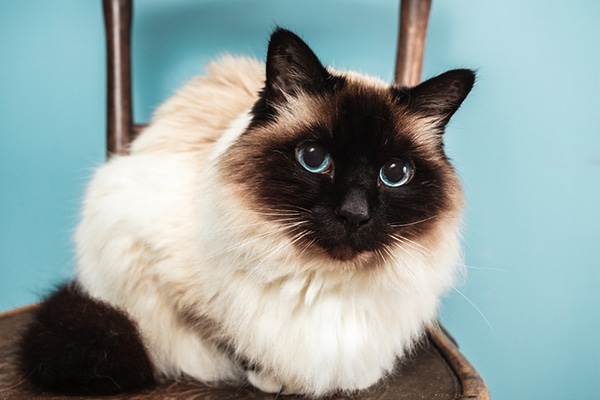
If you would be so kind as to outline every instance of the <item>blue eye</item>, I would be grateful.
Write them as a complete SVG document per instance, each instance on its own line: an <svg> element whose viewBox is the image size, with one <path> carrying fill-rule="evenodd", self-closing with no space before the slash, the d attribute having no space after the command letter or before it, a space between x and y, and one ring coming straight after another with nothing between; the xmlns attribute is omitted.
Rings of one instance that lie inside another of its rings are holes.
<svg viewBox="0 0 600 400"><path fill-rule="evenodd" d="M325 171L329 166L331 162L331 157L326 148L315 142L309 142L299 145L296 149L296 157L299 163L308 171L314 173L320 173Z"/></svg>
<svg viewBox="0 0 600 400"><path fill-rule="evenodd" d="M399 187L409 182L414 174L414 168L410 162L398 159L392 159L385 164L380 170L379 176L382 183L391 187Z"/></svg>

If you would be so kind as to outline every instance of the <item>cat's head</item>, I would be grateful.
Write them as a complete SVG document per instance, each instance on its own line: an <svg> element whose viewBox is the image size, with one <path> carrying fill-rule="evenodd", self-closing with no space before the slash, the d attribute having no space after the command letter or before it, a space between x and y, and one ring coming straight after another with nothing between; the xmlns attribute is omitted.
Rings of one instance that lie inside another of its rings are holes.
<svg viewBox="0 0 600 400"><path fill-rule="evenodd" d="M313 52L297 35L278 28L271 37L267 56L265 86L252 110L252 119L247 129L224 154L223 170L228 180L238 187L250 207L282 228L300 252L326 254L334 260L350 261L363 254L371 253L383 256L396 246L421 243L448 218L456 219L462 208L462 196L459 181L444 151L443 138L444 128L474 85L474 73L469 70L451 70L412 88L387 85L378 80L351 73L342 73L326 69Z"/></svg>

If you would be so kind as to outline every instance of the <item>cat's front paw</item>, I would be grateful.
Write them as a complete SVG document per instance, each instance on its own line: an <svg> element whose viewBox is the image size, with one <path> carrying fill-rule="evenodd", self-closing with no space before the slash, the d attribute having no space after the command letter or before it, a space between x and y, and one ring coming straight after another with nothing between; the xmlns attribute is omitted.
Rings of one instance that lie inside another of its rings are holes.
<svg viewBox="0 0 600 400"><path fill-rule="evenodd" d="M270 375L264 372L260 371L248 370L246 374L248 382L255 387L264 392L271 393L278 393L282 392L283 386L279 381Z"/></svg>
<svg viewBox="0 0 600 400"><path fill-rule="evenodd" d="M246 372L247 379L250 384L262 391L268 393L275 393L288 395L299 394L307 394L298 386L288 382L284 383L270 374L264 371L250 370Z"/></svg>

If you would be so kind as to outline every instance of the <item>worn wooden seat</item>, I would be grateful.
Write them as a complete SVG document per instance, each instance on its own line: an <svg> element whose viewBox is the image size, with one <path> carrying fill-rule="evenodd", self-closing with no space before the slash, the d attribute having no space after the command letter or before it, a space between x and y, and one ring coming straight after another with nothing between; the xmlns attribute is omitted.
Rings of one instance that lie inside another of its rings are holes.
<svg viewBox="0 0 600 400"><path fill-rule="evenodd" d="M350 395L338 394L329 398L336 399L489 399L489 393L485 383L479 374L460 352L454 340L440 327L430 328L411 357L398 364L396 372L368 390ZM126 154L129 143L144 126L135 124L132 119L130 46L131 0L103 0L107 37L108 63L107 154ZM27 377L19 376L15 363L15 352L20 333L30 319L36 304L0 314L0 399L65 399L64 395L37 392L29 383ZM404 0L401 4L401 17L396 68L396 81L402 85L415 86L420 80L426 29L431 0ZM106 399L272 399L284 398L298 399L298 396L286 396L263 393L249 386L243 387L208 386L193 382L181 382L169 381L161 384L154 389L135 394L102 397Z"/></svg>
<svg viewBox="0 0 600 400"><path fill-rule="evenodd" d="M333 395L330 399L461 399L490 399L485 383L470 363L462 356L453 340L441 329L431 329L412 357L398 365L396 373L369 389L351 396L341 395ZM0 314L0 399L22 400L37 399L65 399L64 395L41 393L32 388L25 377L20 376L15 367L15 351L20 332L30 319L36 304ZM155 388L133 395L122 395L103 397L105 399L197 399L275 399L282 398L299 399L299 396L286 396L263 393L250 386L237 388L221 386L210 387L194 382L180 382L168 381Z"/></svg>

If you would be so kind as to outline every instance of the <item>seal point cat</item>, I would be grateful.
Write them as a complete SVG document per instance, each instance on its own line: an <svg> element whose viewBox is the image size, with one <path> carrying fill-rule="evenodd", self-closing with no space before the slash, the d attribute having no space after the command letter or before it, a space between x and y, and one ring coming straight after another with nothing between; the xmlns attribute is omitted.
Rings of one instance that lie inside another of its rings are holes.
<svg viewBox="0 0 600 400"><path fill-rule="evenodd" d="M76 236L77 270L74 282L59 289L40 305L19 346L21 373L42 389L69 393L96 394L136 390L166 379L191 379L207 383L249 383L262 390L318 396L367 388L392 372L398 359L405 356L435 319L439 301L461 271L460 232L463 197L459 180L443 149L444 128L473 87L475 76L469 69L451 70L411 88L389 85L373 77L324 67L311 49L295 33L279 28L271 36L265 65L253 59L226 57L208 66L206 75L193 79L157 110L149 127L132 143L129 155L115 155L97 170L88 188Z"/></svg>

